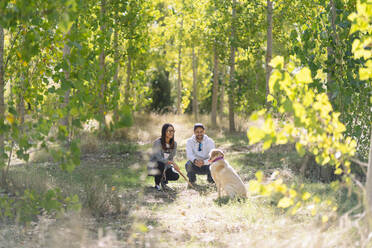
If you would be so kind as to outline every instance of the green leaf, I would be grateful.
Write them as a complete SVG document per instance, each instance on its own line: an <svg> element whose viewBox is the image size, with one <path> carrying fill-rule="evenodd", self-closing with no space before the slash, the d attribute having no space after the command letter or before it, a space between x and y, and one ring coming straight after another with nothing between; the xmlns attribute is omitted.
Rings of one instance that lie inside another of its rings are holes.
<svg viewBox="0 0 372 248"><path fill-rule="evenodd" d="M292 199L288 197L284 197L280 199L277 205L277 207L282 208L287 208L293 205L294 203Z"/></svg>
<svg viewBox="0 0 372 248"><path fill-rule="evenodd" d="M259 171L256 172L255 175L257 179L258 182L262 182L263 176L264 176L263 172L259 170Z"/></svg>
<svg viewBox="0 0 372 248"><path fill-rule="evenodd" d="M254 194L259 194L261 190L260 191L261 187L261 184L256 180L250 180L249 183L249 191Z"/></svg>
<svg viewBox="0 0 372 248"><path fill-rule="evenodd" d="M284 65L284 58L281 56L275 56L277 57L273 58L269 64L271 66L274 68L281 69L283 69Z"/></svg>
<svg viewBox="0 0 372 248"><path fill-rule="evenodd" d="M309 192L305 192L303 193L301 198L303 198L301 199L305 201L308 200L311 196L311 194Z"/></svg>
<svg viewBox="0 0 372 248"><path fill-rule="evenodd" d="M298 142L297 142L295 146L298 153L302 158L304 156L306 152L302 144Z"/></svg>
<svg viewBox="0 0 372 248"><path fill-rule="evenodd" d="M312 82L311 71L306 67L303 68L297 73L295 77L298 82L301 82L307 84Z"/></svg>
<svg viewBox="0 0 372 248"><path fill-rule="evenodd" d="M343 170L341 168L337 168L334 173L337 175L338 175L342 174Z"/></svg>
<svg viewBox="0 0 372 248"><path fill-rule="evenodd" d="M261 129L253 126L249 128L247 134L249 142L251 145L256 143L262 140L265 136L265 131L264 131Z"/></svg>
<svg viewBox="0 0 372 248"><path fill-rule="evenodd" d="M272 143L272 139L270 139L266 140L263 144L263 148L262 146L263 151L264 151L270 148Z"/></svg>

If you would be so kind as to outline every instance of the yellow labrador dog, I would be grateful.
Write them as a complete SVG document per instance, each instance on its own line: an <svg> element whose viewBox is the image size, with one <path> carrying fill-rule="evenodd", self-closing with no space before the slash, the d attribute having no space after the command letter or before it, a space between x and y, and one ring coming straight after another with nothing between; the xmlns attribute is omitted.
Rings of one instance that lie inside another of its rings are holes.
<svg viewBox="0 0 372 248"><path fill-rule="evenodd" d="M246 187L241 179L235 171L224 159L224 154L222 150L218 149L213 149L210 153L210 160L211 164L210 167L211 175L216 184L218 192L218 197L221 197L221 191L224 190L228 196L232 198L236 196L247 198L247 194Z"/></svg>

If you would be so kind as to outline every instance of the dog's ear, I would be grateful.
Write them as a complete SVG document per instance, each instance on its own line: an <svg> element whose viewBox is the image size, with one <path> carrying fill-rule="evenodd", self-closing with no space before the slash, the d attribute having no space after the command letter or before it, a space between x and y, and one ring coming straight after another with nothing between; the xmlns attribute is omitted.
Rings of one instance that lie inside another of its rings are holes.
<svg viewBox="0 0 372 248"><path fill-rule="evenodd" d="M219 149L218 152L222 155L220 156L224 157L224 152L223 151Z"/></svg>
<svg viewBox="0 0 372 248"><path fill-rule="evenodd" d="M215 150L211 150L210 155L211 158L215 156L215 152L217 152Z"/></svg>
<svg viewBox="0 0 372 248"><path fill-rule="evenodd" d="M219 152L215 149L212 149L210 152L209 156L210 154L210 156L208 157L213 158L215 157L217 152Z"/></svg>

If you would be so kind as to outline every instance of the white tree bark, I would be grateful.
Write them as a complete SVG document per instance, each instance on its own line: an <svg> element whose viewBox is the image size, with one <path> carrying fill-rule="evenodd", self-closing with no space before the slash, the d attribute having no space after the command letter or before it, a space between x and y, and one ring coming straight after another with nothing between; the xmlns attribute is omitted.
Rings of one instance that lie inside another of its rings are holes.
<svg viewBox="0 0 372 248"><path fill-rule="evenodd" d="M178 52L178 69L177 67L178 72L177 89L177 114L181 114L182 112L181 107L181 103L182 95L181 97L182 79L181 75L182 57L182 49L181 40L179 45ZM181 31L182 33L183 25L183 20L181 20Z"/></svg>
<svg viewBox="0 0 372 248"><path fill-rule="evenodd" d="M198 94L197 75L198 59L196 54L195 53L195 49L193 46L192 51L192 55L193 73L193 113L195 121L198 121L199 118L198 113Z"/></svg>
<svg viewBox="0 0 372 248"><path fill-rule="evenodd" d="M269 64L272 58L272 44L273 40L272 35L272 16L273 12L272 1L268 0L267 1L267 24L268 22L267 31L267 42L266 61L266 104L268 104L267 99L267 97L269 93L269 81L272 69L272 68Z"/></svg>
<svg viewBox="0 0 372 248"><path fill-rule="evenodd" d="M371 217L372 215L372 130L371 128L370 146L368 162L367 179L366 184L366 188L367 200L369 211L368 211Z"/></svg>
<svg viewBox="0 0 372 248"><path fill-rule="evenodd" d="M105 128L106 127L105 114L106 103L105 96L106 87L105 70L105 46L106 45L102 44L100 56L99 55L100 74L99 79L101 88L100 89L100 104L99 109L101 117L100 128L101 130ZM101 18L102 22L104 22L106 14L106 0L101 0ZM100 29L101 33L101 35L105 35L106 29L106 25L105 23L101 23Z"/></svg>
<svg viewBox="0 0 372 248"><path fill-rule="evenodd" d="M235 71L235 29L236 9L236 0L233 0L232 14L231 33L230 39L231 43L230 48L230 81L229 79L230 86L233 84ZM234 132L235 130L234 106L234 101L233 99L234 97L231 89L228 100L229 108L229 128L230 132Z"/></svg>
<svg viewBox="0 0 372 248"><path fill-rule="evenodd" d="M5 72L4 63L4 30L2 26L0 24L0 125L4 125L5 113L4 92L5 83L4 82L4 76ZM4 133L0 134L0 153L1 157L3 157L4 149ZM0 168L2 168L2 183L5 183L5 166L4 159L0 159Z"/></svg>
<svg viewBox="0 0 372 248"><path fill-rule="evenodd" d="M214 69L212 95L212 110L211 117L212 127L217 127L217 112L218 92L218 83L219 63L217 49L216 45L215 44L214 51Z"/></svg>

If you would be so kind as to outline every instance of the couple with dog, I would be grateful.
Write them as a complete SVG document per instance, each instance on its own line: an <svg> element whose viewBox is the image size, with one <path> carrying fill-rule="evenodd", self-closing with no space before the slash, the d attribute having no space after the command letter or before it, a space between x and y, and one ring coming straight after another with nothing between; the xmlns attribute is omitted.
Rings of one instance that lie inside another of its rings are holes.
<svg viewBox="0 0 372 248"><path fill-rule="evenodd" d="M162 186L164 190L168 181L175 181L179 179L179 174L183 175L178 165L174 161L177 149L177 144L174 137L175 131L174 126L168 123L163 125L161 133L161 137L156 140L153 144L149 167L149 175L154 176L155 182L155 188L160 191ZM194 126L194 135L187 140L186 148L187 162L185 166L187 173L188 181L193 185L196 181L196 175L198 174L207 175L208 182L212 183L214 182L209 168L210 164L209 159L209 152L216 147L214 141L205 134L205 129L204 125L200 123L196 123Z"/></svg>

